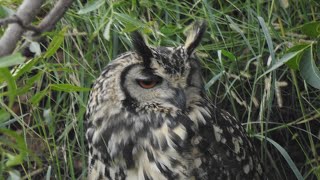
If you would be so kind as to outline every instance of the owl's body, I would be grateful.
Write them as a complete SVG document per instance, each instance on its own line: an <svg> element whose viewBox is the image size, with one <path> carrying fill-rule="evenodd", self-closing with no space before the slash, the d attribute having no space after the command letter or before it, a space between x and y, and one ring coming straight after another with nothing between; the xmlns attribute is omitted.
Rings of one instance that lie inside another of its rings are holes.
<svg viewBox="0 0 320 180"><path fill-rule="evenodd" d="M251 143L240 124L226 112L216 108L206 96L202 79L200 65L193 52L195 48L199 43L204 31L204 24L197 23L190 34L185 45L174 48L159 47L151 48L146 45L141 35L136 33L133 40L136 51L124 53L110 63L101 74L93 86L88 104L87 115L88 126L86 135L89 145L89 166L88 179L108 179L112 180L123 179L141 180L190 179L208 180L215 179L262 179L262 169Z"/></svg>

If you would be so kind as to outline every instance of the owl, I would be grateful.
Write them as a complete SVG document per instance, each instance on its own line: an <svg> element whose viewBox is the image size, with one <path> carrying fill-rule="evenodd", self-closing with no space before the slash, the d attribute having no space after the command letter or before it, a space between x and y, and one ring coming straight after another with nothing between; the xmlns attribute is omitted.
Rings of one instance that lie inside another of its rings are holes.
<svg viewBox="0 0 320 180"><path fill-rule="evenodd" d="M195 49L199 44L206 28L206 22L196 21L190 29L184 44L176 47L154 47L148 46L140 32L133 32L132 37L133 50L121 55L107 65L93 85L89 98L86 115L86 137L88 144L89 157L88 164L88 179L93 180L103 179L114 180L187 180L191 179L202 180L256 180L263 179L263 171L255 150L241 124L227 112L216 107L205 93L204 82L201 73L201 65L195 53Z"/></svg>

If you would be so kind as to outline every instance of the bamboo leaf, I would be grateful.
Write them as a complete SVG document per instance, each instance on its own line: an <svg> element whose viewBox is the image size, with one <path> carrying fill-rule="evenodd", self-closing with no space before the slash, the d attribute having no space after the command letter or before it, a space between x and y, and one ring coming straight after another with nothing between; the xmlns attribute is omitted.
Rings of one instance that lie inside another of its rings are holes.
<svg viewBox="0 0 320 180"><path fill-rule="evenodd" d="M88 13L97 9L106 3L106 1L104 0L98 0L96 1L92 1L86 4L84 8L81 9L76 13L80 14L84 14Z"/></svg>
<svg viewBox="0 0 320 180"><path fill-rule="evenodd" d="M260 76L259 76L258 80L259 79L269 73L273 71L283 65L287 62L289 61L301 53L302 53L302 50L294 52L291 52L286 54L279 60L274 64L265 72Z"/></svg>
<svg viewBox="0 0 320 180"><path fill-rule="evenodd" d="M137 29L140 27L145 27L145 24L143 23L139 20L129 15L120 13L115 13L116 16L115 16L117 20L123 23L125 27L129 26L130 27L135 27Z"/></svg>
<svg viewBox="0 0 320 180"><path fill-rule="evenodd" d="M236 57L230 52L225 50L221 50L221 53L225 56L230 60L232 61L236 61Z"/></svg>
<svg viewBox="0 0 320 180"><path fill-rule="evenodd" d="M7 160L5 164L8 167L14 166L22 163L27 154L27 147L23 138L23 137L14 131L7 129L0 129L0 133L2 136L2 138L0 140L0 144L3 144L11 148L15 149L19 151L19 153L16 152L14 153L8 151L3 153L7 156Z"/></svg>
<svg viewBox="0 0 320 180"><path fill-rule="evenodd" d="M295 46L294 46L287 50L287 53L294 52L295 52L299 51L301 53L299 53L294 57L285 63L290 67L288 68L290 68L294 70L298 70L299 68L299 64L303 53L302 52L309 47L310 47L310 44L300 44Z"/></svg>
<svg viewBox="0 0 320 180"><path fill-rule="evenodd" d="M313 22L305 24L304 24L301 29L302 33L303 33L308 36L312 38L316 38L320 36L320 22Z"/></svg>
<svg viewBox="0 0 320 180"><path fill-rule="evenodd" d="M69 84L51 84L50 86L52 90L60 91L69 92L87 91L91 90L89 89L91 88L87 88L76 86Z"/></svg>
<svg viewBox="0 0 320 180"><path fill-rule="evenodd" d="M27 79L23 87L17 89L17 94L15 95L19 95L27 93L30 89L30 88L34 86L35 83L39 81L42 76L43 72L40 71L40 72L33 76Z"/></svg>
<svg viewBox="0 0 320 180"><path fill-rule="evenodd" d="M9 114L6 110L3 109L0 109L0 124L4 123L5 122L8 120L9 120L10 116L10 112Z"/></svg>
<svg viewBox="0 0 320 180"><path fill-rule="evenodd" d="M67 27L64 28L58 33L54 36L51 42L48 47L47 51L44 56L46 58L53 56L60 47L64 40L64 36L67 30Z"/></svg>
<svg viewBox="0 0 320 180"><path fill-rule="evenodd" d="M111 25L113 22L112 18L107 24L104 31L103 36L108 42L110 39L110 31Z"/></svg>
<svg viewBox="0 0 320 180"><path fill-rule="evenodd" d="M29 100L31 103L32 104L35 106L37 106L40 101L47 93L47 89L44 90L37 93L33 96L32 96L30 100Z"/></svg>
<svg viewBox="0 0 320 180"><path fill-rule="evenodd" d="M318 68L315 63L314 59L313 58L313 54L312 47L309 47L303 54L301 58L300 64L300 73L302 77L307 83L315 88L320 89L320 72Z"/></svg>
<svg viewBox="0 0 320 180"><path fill-rule="evenodd" d="M35 58L33 59L28 61L23 64L17 68L14 74L13 75L13 76L15 79L16 80L21 76L27 72L31 71L32 70L34 65L41 59L39 58Z"/></svg>
<svg viewBox="0 0 320 180"><path fill-rule="evenodd" d="M23 57L20 53L16 53L11 55L5 56L0 58L0 68L9 67L14 65L21 64L24 62L25 58L26 57Z"/></svg>
<svg viewBox="0 0 320 180"><path fill-rule="evenodd" d="M5 93L8 95L9 99L9 106L10 108L13 104L15 99L15 97L17 93L17 88L16 83L10 71L6 68L0 68L0 82L2 81L6 81L8 89L9 90Z"/></svg>

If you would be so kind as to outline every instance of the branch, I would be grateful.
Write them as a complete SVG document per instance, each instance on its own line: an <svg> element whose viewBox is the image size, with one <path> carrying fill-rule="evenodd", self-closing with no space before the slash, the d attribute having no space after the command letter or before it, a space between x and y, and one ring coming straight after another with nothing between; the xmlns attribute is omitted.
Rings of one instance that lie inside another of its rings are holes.
<svg viewBox="0 0 320 180"><path fill-rule="evenodd" d="M17 43L21 38L22 34L27 30L33 31L33 33L26 35L36 36L44 32L52 30L56 24L63 16L72 4L74 0L59 0L45 17L40 23L37 27L30 25L35 16L43 3L43 0L24 0L21 6L19 7L16 15L2 20L0 20L0 26L3 25L9 24L7 29L3 36L0 40L0 57L7 55L13 52L15 48ZM40 39L35 37L34 40Z"/></svg>
<svg viewBox="0 0 320 180"><path fill-rule="evenodd" d="M13 17L9 17L4 19L0 19L0 26L2 26L14 23L18 23L19 24L21 20L15 15Z"/></svg>
<svg viewBox="0 0 320 180"><path fill-rule="evenodd" d="M37 28L41 30L41 32L49 31L53 29L58 21L62 18L65 13L72 4L73 2L73 0L59 0L51 10L41 22L38 26Z"/></svg>
<svg viewBox="0 0 320 180"><path fill-rule="evenodd" d="M56 24L63 16L68 9L69 9L73 2L73 0L59 0L50 11L44 18L36 28L36 29L40 31L35 31L26 33L26 35L30 40L38 42L43 41L44 37L40 36L42 32L50 31L54 28ZM25 41L22 45L21 47L23 56L29 57L33 57L34 53L29 50L30 42L31 41Z"/></svg>
<svg viewBox="0 0 320 180"><path fill-rule="evenodd" d="M40 29L39 29L36 27L31 25L27 25L23 23L23 22L17 15L13 15L13 16L3 19L0 19L0 26L4 26L6 25L15 23L20 25L23 29L31 31L34 31L36 33L40 33Z"/></svg>
<svg viewBox="0 0 320 180"><path fill-rule="evenodd" d="M13 52L15 48L17 43L21 38L21 37L25 30L23 27L18 24L14 23L15 24L9 24L8 27L4 33L0 40L0 57L7 55ZM30 24L40 9L41 5L43 4L44 0L24 0L22 4L19 7L17 11L16 16L20 18L22 24Z"/></svg>

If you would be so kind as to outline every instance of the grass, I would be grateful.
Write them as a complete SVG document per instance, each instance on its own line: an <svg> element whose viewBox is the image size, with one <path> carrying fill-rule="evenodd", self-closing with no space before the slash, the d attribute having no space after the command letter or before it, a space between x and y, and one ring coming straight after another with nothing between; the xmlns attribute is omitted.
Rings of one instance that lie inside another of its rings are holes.
<svg viewBox="0 0 320 180"><path fill-rule="evenodd" d="M106 1L102 0L85 2L77 0L53 32L45 33L45 48L39 56L25 60L23 64L7 67L2 67L0 71L0 151L1 155L0 170L0 177L20 177L24 179L84 179L86 175L87 156L84 135L84 116L90 86L106 64L121 53L130 49L130 31L139 30L148 36L149 45L175 46L185 41L184 29L195 20L204 18L208 23L208 30L197 52L202 62L207 83L206 87L217 106L229 111L241 121L256 144L261 155L261 160L270 179L320 179L320 149L319 132L320 102L316 64L320 54L318 42L319 33L313 29L320 23L308 26L308 23L320 20L320 4L317 0L295 1L255 1L251 0L217 1L154 1ZM4 7L15 10L20 1L0 1L0 16ZM46 12L53 5L49 2L43 8ZM302 70L307 64L308 70ZM0 35L5 30L0 28ZM16 54L17 62L21 60Z"/></svg>

